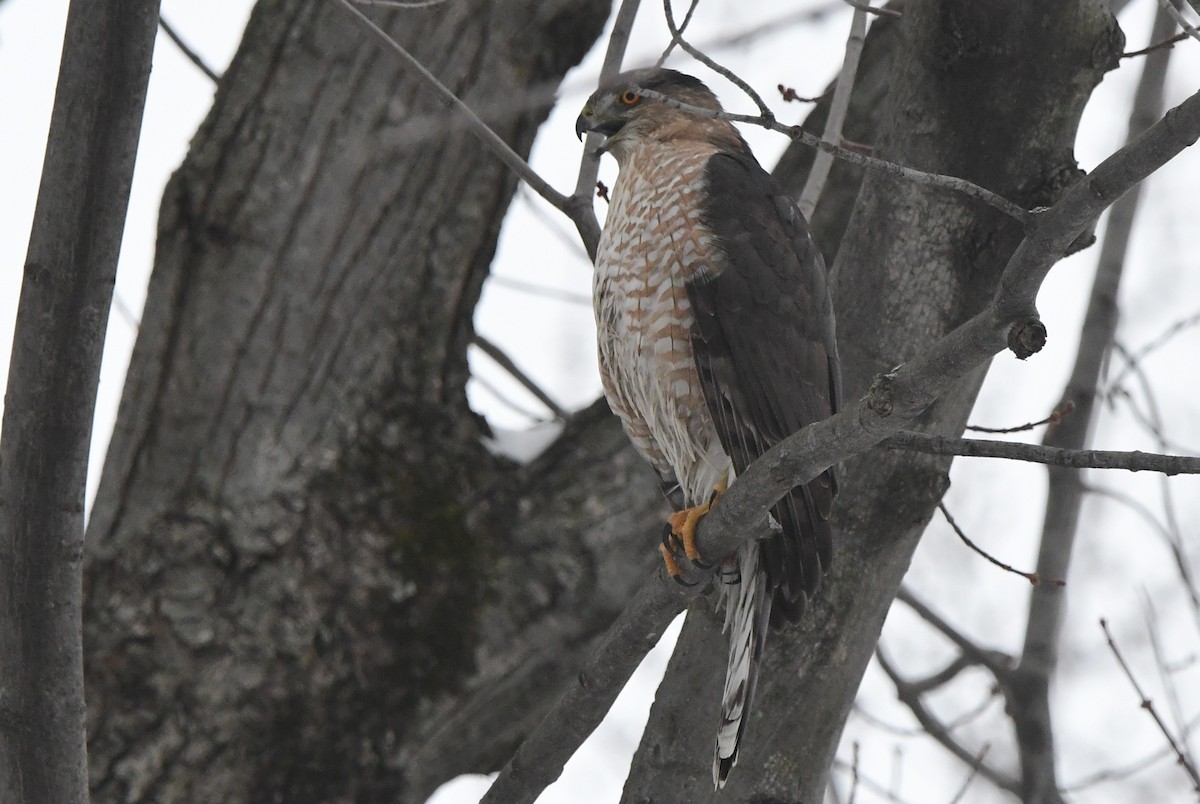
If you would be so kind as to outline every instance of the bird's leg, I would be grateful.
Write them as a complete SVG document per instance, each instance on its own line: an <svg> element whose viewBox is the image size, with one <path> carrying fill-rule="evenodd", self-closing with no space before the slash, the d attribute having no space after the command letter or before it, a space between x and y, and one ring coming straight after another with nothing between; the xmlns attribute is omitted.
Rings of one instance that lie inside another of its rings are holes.
<svg viewBox="0 0 1200 804"><path fill-rule="evenodd" d="M727 482L723 480L714 487L712 494L707 502L673 513L668 519L668 525L670 529L670 535L675 542L682 545L686 555L691 562L703 568L710 566L705 563L695 543L696 537L695 531L698 523L710 510L720 496L726 491Z"/></svg>

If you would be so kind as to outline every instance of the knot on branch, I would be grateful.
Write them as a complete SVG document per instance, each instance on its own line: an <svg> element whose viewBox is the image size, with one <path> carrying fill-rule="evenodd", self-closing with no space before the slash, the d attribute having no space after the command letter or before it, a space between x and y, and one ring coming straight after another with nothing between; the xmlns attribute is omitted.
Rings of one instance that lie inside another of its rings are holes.
<svg viewBox="0 0 1200 804"><path fill-rule="evenodd" d="M869 387L866 400L868 408L882 417L890 416L894 408L893 386L899 366L886 373L877 374Z"/></svg>
<svg viewBox="0 0 1200 804"><path fill-rule="evenodd" d="M1047 329L1037 317L1029 317L1013 325L1009 331L1007 341L1008 347L1018 359L1024 360L1040 351L1045 345L1047 338Z"/></svg>

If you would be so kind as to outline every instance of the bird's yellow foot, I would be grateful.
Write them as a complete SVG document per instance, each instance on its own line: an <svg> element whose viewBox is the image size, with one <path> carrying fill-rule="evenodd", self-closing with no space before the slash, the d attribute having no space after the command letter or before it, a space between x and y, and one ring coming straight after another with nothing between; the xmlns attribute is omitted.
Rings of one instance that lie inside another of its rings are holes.
<svg viewBox="0 0 1200 804"><path fill-rule="evenodd" d="M702 561L702 557L695 543L697 523L711 510L711 501L673 513L668 519L671 535L677 543L682 545L685 555L694 563Z"/></svg>
<svg viewBox="0 0 1200 804"><path fill-rule="evenodd" d="M677 581L682 574L674 557L674 551L678 546L682 546L684 553L692 563L702 568L712 566L705 562L696 545L696 528L700 520L710 511L712 506L725 490L725 484L721 483L715 490L707 502L675 512L668 519L667 526L664 530L663 544L661 548L667 570Z"/></svg>

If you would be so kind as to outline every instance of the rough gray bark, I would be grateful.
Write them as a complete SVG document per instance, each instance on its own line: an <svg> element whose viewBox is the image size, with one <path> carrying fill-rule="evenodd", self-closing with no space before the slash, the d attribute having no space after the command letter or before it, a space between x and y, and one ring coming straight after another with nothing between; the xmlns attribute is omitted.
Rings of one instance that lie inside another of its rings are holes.
<svg viewBox="0 0 1200 804"><path fill-rule="evenodd" d="M158 0L129 0L97 8L77 0L69 9L54 107L25 267L6 393L0 461L0 800L9 803L87 801L81 626L83 511L89 447L102 350L140 130L158 14Z"/></svg>
<svg viewBox="0 0 1200 804"><path fill-rule="evenodd" d="M714 795L707 775L695 773L710 762L716 710L695 704L715 697L726 648L708 607L694 607L651 714L623 799L630 802L663 800L819 802L844 720L888 609L931 512L946 487L946 460L876 452L845 466L834 567L807 620L798 629L774 634L739 765L723 795ZM892 62L881 127L870 140L880 157L925 170L964 177L1028 208L1046 204L1080 175L1071 155L1079 115L1094 86L1118 58L1124 41L1104 3L1086 0L1051 5L1013 1L993 4L910 3L896 27L900 45ZM979 310L992 296L998 276L1021 237L1020 228L993 210L959 196L879 175L866 176L835 262L835 301L848 400L861 397L875 374L921 354L928 345ZM925 430L943 435L960 433L983 375L981 370L926 412Z"/></svg>
<svg viewBox="0 0 1200 804"><path fill-rule="evenodd" d="M455 768L496 765L520 734L520 720L472 753L436 734L448 711L501 683L527 718L542 702L528 691L573 673L576 652L615 614L623 588L594 557L607 542L646 531L656 493L649 472L629 458L611 423L585 417L563 455L575 496L518 474L483 448L484 426L467 408L464 391L473 311L515 183L510 173L463 131L447 127L441 107L335 5L323 0L265 0L255 9L240 51L221 82L214 108L164 195L155 270L118 420L87 537L85 631L92 795L97 801L417 801ZM395 35L520 151L526 153L547 105L530 94L554 83L593 43L609 10L607 1L553 0L533 6L515 1L379 14ZM605 460L570 460L588 446ZM593 500L589 486L613 492Z"/></svg>

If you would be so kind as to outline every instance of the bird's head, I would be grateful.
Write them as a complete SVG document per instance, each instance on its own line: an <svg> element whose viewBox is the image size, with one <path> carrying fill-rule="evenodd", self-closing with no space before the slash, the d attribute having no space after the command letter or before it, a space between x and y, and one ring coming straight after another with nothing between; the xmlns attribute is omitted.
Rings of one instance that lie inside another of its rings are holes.
<svg viewBox="0 0 1200 804"><path fill-rule="evenodd" d="M620 161L646 137L685 136L690 133L709 138L732 136L740 141L735 129L728 122L679 109L642 93L648 90L680 103L720 112L721 106L715 95L697 78L674 70L656 67L621 73L601 87L590 96L576 122L576 133L582 140L583 134L594 132L604 135L606 139L601 150L610 152Z"/></svg>

